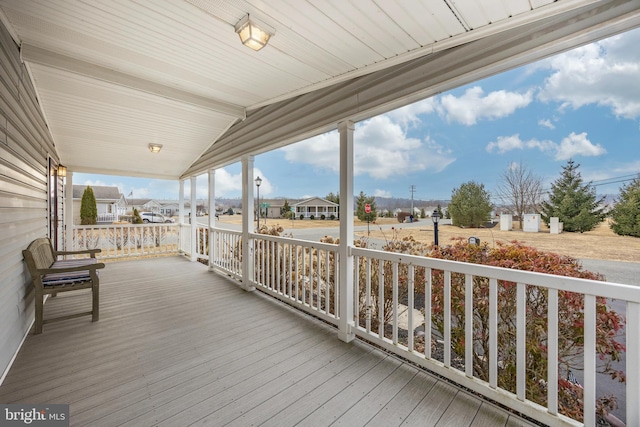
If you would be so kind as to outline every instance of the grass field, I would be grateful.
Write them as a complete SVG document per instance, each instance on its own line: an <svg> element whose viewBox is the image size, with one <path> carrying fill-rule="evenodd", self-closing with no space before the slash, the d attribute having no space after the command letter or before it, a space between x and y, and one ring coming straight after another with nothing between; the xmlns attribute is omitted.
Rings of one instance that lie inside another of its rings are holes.
<svg viewBox="0 0 640 427"><path fill-rule="evenodd" d="M511 231L500 231L499 224L492 228L462 228L446 225L439 225L439 243L442 245L457 237L466 239L471 236L478 237L481 241L493 246L498 242L517 241L540 250L552 252L577 258L584 258L636 262L640 262L640 238L616 235L610 230L608 222L604 222L592 231L583 233L571 233L567 232L557 235L551 235L545 227L538 233L523 232L515 229ZM370 237L383 239L402 238L411 234L416 240L427 243L433 243L433 224L428 218L420 221L421 225L417 228L398 223L395 218L379 218L375 224L370 224ZM324 220L295 220L295 228L324 228L335 227L337 236L338 221ZM291 228L291 221L282 219L260 219L270 225L279 224L285 228ZM221 216L219 221L241 223L241 216ZM391 231L386 226L383 230L381 225L392 225L395 230ZM354 225L365 225L367 224L356 220ZM357 232L355 235L365 237L366 233ZM514 228L518 226L514 221Z"/></svg>

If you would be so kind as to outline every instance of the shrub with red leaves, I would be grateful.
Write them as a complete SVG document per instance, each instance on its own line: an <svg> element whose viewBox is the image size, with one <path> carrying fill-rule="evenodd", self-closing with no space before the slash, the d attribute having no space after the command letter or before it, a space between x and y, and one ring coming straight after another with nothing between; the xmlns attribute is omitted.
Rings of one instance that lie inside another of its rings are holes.
<svg viewBox="0 0 640 427"><path fill-rule="evenodd" d="M602 275L583 270L578 261L570 257L539 251L515 241L508 244L499 244L495 247L471 245L461 239L451 245L431 248L430 257L522 270L595 280L604 280ZM574 419L583 420L582 388L565 379L570 371L581 370L584 339L584 303L582 294L559 291L558 317L559 347L558 359L560 376L558 398L560 412ZM547 322L548 292L544 288L527 285L526 290L526 334L527 398L546 406L547 354ZM499 281L498 286L498 386L515 393L516 350L516 283ZM624 383L625 373L613 369L612 362L619 360L626 347L617 340L622 334L624 320L621 315L610 309L605 298L597 297L596 302L596 346L598 365L596 370ZM488 349L489 325L489 278L473 277L473 310L474 322L473 357L474 375L488 382L489 376ZM453 273L451 279L451 297L452 351L458 355L464 355L465 344L464 275ZM434 271L432 294L433 320L434 327L442 334L444 330L443 305L443 271ZM598 399L598 409L602 414L616 407L615 396L605 396Z"/></svg>

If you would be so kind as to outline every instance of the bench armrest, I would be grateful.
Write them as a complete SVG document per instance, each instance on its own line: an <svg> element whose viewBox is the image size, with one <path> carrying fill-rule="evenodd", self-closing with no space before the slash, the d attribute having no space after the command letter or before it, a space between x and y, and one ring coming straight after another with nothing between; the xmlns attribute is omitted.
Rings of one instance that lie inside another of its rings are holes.
<svg viewBox="0 0 640 427"><path fill-rule="evenodd" d="M101 253L101 249L87 249L89 250L68 251L57 251L55 252L55 256L75 255L82 254L88 254L92 255L90 256L94 258L96 253Z"/></svg>
<svg viewBox="0 0 640 427"><path fill-rule="evenodd" d="M105 267L105 263L95 263L93 264L89 264L72 267L53 268L41 269L37 269L38 273L42 275L58 273L64 273L82 271L87 271L101 269Z"/></svg>

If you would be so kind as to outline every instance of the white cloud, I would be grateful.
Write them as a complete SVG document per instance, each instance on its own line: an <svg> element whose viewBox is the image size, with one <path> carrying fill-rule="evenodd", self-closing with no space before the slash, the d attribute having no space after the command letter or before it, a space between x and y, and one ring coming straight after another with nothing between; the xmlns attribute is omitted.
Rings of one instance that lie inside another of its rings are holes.
<svg viewBox="0 0 640 427"><path fill-rule="evenodd" d="M640 48L640 30L635 30L605 40L575 49L541 62L539 66L551 69L552 73L545 81L539 96L542 101L556 101L562 104L561 108L569 107L576 109L589 104L596 104L610 108L616 116L631 119L640 118Z"/></svg>
<svg viewBox="0 0 640 427"><path fill-rule="evenodd" d="M548 119L542 119L538 121L538 125L551 129L551 130L555 129L555 125Z"/></svg>
<svg viewBox="0 0 640 427"><path fill-rule="evenodd" d="M229 173L226 169L222 168L215 171L215 191L216 197L222 197L242 192L242 173L234 174ZM254 168L254 178L260 177L262 181L260 188L260 196L273 194L274 189L273 185L260 169ZM197 187L198 197L204 197L208 197L208 176L205 174L198 177L196 185ZM188 190L189 184L185 185L185 192ZM202 190L202 196L200 194Z"/></svg>
<svg viewBox="0 0 640 427"><path fill-rule="evenodd" d="M374 192L374 196L377 197L383 197L388 198L392 197L392 193L390 191L386 190L376 189Z"/></svg>
<svg viewBox="0 0 640 427"><path fill-rule="evenodd" d="M390 115L381 115L365 121L357 125L354 136L354 175L368 175L376 179L386 179L393 176L404 175L414 172L427 170L435 172L441 171L455 160L451 153L427 137L423 140L407 136L401 125L392 121ZM310 164L317 168L331 171L335 173L339 173L339 137L337 132L330 132L283 148L287 161Z"/></svg>
<svg viewBox="0 0 640 427"><path fill-rule="evenodd" d="M555 159L558 160L566 160L578 156L598 156L606 153L606 150L599 144L594 144L587 138L587 134L585 132L578 134L572 133L563 139L557 148Z"/></svg>
<svg viewBox="0 0 640 427"><path fill-rule="evenodd" d="M599 144L593 144L587 137L587 132L577 134L573 132L568 136L564 138L559 144L546 140L541 141L534 138L526 141L523 141L518 134L498 137L496 141L489 142L486 147L486 151L490 153L495 151L501 154L514 150L535 149L544 152L553 152L555 160L565 160L579 156L598 156L606 153L606 150Z"/></svg>
<svg viewBox="0 0 640 427"><path fill-rule="evenodd" d="M405 129L410 127L419 125L421 121L417 115L424 114L428 114L437 111L438 107L438 103L435 97L433 97L408 105L384 114L395 122L401 125Z"/></svg>
<svg viewBox="0 0 640 427"><path fill-rule="evenodd" d="M523 94L505 91L503 90L491 92L485 96L482 88L478 86L467 89L461 97L456 97L453 95L443 95L440 100L441 114L450 122L454 121L469 126L475 124L478 120L485 119L497 119L511 115L516 109L526 107L531 103L533 96L533 92L529 91Z"/></svg>
<svg viewBox="0 0 640 427"><path fill-rule="evenodd" d="M526 141L521 140L519 134L515 134L510 136L499 136L496 141L489 142L486 147L486 152L492 152L496 151L501 154L505 153L512 150L518 149L522 150L526 148L531 149L538 149L541 151L553 150L556 146L552 141L540 141L534 138Z"/></svg>

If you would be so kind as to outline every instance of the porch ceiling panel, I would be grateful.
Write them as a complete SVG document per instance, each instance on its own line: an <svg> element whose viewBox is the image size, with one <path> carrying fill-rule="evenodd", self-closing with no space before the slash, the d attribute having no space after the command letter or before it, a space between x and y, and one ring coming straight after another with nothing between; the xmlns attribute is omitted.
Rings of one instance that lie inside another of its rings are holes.
<svg viewBox="0 0 640 427"><path fill-rule="evenodd" d="M562 14L576 12L593 4L633 4L639 8L637 0L430 0L394 1L228 0L0 0L0 18L22 49L22 59L26 63L62 163L78 171L178 178L201 162L201 158L234 125L238 126L251 112L415 60ZM247 13L275 32L267 47L257 53L241 45L233 26ZM245 143L234 155L264 151L265 141ZM147 146L150 142L164 144L160 155L150 156ZM392 103L385 99L379 112ZM207 161L207 165L221 164L221 160ZM282 124L287 117L277 117Z"/></svg>

